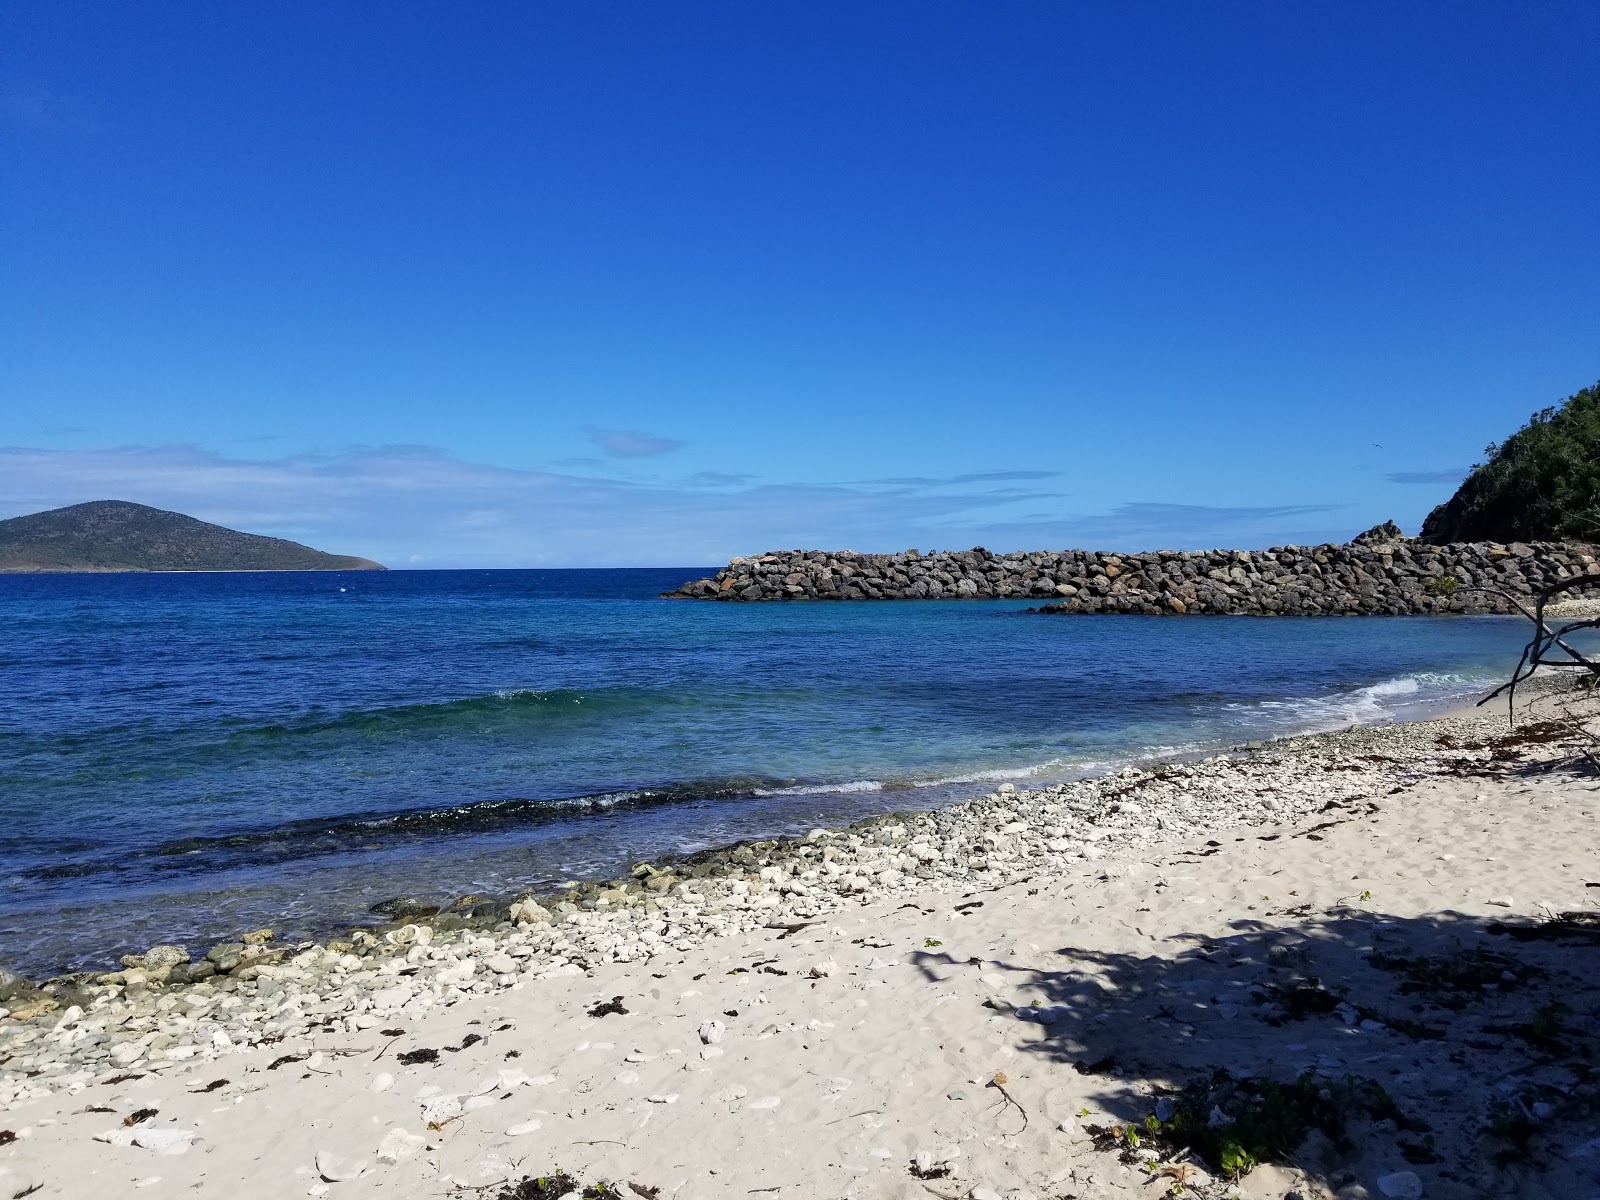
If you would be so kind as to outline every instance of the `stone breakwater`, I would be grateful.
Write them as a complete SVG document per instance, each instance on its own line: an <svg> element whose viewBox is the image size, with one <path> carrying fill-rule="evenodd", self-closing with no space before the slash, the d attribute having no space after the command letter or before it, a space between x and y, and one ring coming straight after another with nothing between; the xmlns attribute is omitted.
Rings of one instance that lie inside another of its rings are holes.
<svg viewBox="0 0 1600 1200"><path fill-rule="evenodd" d="M995 554L981 548L954 552L871 554L794 550L737 558L711 578L688 582L665 597L732 601L1032 598L1044 602L1038 611L1056 613L1291 615L1392 615L1512 612L1512 606L1489 588L1527 596L1552 583L1595 570L1594 547L1559 543L1477 543L1436 546L1399 538L1312 546L1280 546L1265 550L1164 551L1132 554L1074 550Z"/></svg>
<svg viewBox="0 0 1600 1200"><path fill-rule="evenodd" d="M800 838L749 842L660 865L640 862L628 876L505 904L468 896L445 910L412 901L390 904L391 923L324 944L277 942L270 930L254 931L194 959L185 947L161 946L124 958L121 971L68 975L36 985L0 971L0 1110L15 1108L52 1093L147 1073L185 1073L217 1059L272 1044L284 1063L319 1058L309 1038L367 1033L469 998L686 950L719 935L795 925L895 896L983 889L1053 876L1082 863L1145 853L1147 847L1188 843L1240 827L1349 819L1367 812L1368 799L1431 777L1515 771L1519 754L1558 754L1555 744L1507 751L1503 714L1485 714L1291 739L1242 753L1156 766L1035 790L1004 785L987 796L945 810L885 815Z"/></svg>

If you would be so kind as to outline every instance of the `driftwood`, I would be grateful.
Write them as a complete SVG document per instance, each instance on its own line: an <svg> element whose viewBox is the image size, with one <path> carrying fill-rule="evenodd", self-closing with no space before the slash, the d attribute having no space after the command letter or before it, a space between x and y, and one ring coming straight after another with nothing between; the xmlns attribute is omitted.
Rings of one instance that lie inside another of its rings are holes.
<svg viewBox="0 0 1600 1200"><path fill-rule="evenodd" d="M1571 642L1572 635L1585 631L1600 629L1600 614L1577 618L1553 625L1546 612L1552 603L1583 589L1600 587L1600 573L1593 572L1572 577L1541 589L1534 597L1530 608L1526 598L1498 589L1477 588L1472 590L1495 592L1533 624L1534 631L1509 678L1477 702L1480 707L1503 694L1507 697L1508 723L1515 729L1515 697L1518 686L1528 680L1541 668L1587 672L1590 685L1600 686L1600 661L1577 649ZM1582 747L1579 752L1596 771L1600 773L1600 739L1569 707L1559 721Z"/></svg>
<svg viewBox="0 0 1600 1200"><path fill-rule="evenodd" d="M1547 619L1546 610L1552 602L1571 592L1588 587L1600 587L1600 573L1590 573L1572 577L1544 588L1536 595L1530 609L1524 597L1496 588L1463 589L1496 594L1533 623L1535 633L1523 650L1519 661L1510 678L1479 701L1480 707L1503 693L1507 696L1511 719L1514 724L1514 702L1516 688L1535 674L1542 667L1583 670L1600 677L1600 663L1574 648L1568 640L1576 632L1600 628L1600 615L1575 619L1553 627Z"/></svg>

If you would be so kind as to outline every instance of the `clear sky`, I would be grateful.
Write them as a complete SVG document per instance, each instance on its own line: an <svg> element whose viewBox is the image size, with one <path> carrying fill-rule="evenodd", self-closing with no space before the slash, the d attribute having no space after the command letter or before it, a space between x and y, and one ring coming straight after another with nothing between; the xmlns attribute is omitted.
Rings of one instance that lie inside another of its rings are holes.
<svg viewBox="0 0 1600 1200"><path fill-rule="evenodd" d="M1600 374L1600 3L747 3L88 3L10 0L0 10L0 517L95 498L128 498L397 565L698 565L772 547L1252 546L1345 537L1388 517L1412 530L1491 442Z"/></svg>

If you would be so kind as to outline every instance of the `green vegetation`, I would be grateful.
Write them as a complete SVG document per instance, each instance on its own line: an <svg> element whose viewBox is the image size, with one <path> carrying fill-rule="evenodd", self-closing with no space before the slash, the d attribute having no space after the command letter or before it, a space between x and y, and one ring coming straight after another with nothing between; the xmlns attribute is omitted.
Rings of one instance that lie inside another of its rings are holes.
<svg viewBox="0 0 1600 1200"><path fill-rule="evenodd" d="M1432 595L1446 597L1454 594L1460 588L1460 581L1456 576L1447 574L1431 578L1426 587L1426 591Z"/></svg>
<svg viewBox="0 0 1600 1200"><path fill-rule="evenodd" d="M1486 448L1486 461L1474 468L1451 499L1433 510L1422 525L1421 540L1436 544L1477 541L1600 540L1600 383L1572 395L1563 404L1536 412L1525 426L1503 442Z"/></svg>
<svg viewBox="0 0 1600 1200"><path fill-rule="evenodd" d="M1288 1083L1254 1077L1239 1078L1220 1068L1209 1079L1192 1084L1171 1098L1171 1114L1165 1122L1152 1115L1145 1118L1142 1130L1132 1125L1084 1126L1098 1149L1120 1149L1126 1158L1145 1141L1167 1155L1197 1154L1210 1168L1235 1179L1262 1162L1282 1161L1292 1154L1312 1129L1319 1129L1338 1146L1348 1146L1347 1123L1354 1118L1393 1120L1399 1129L1426 1133L1426 1125L1407 1119L1380 1085L1367 1079L1320 1080L1308 1073Z"/></svg>
<svg viewBox="0 0 1600 1200"><path fill-rule="evenodd" d="M0 521L0 572L382 570L380 565L364 558L327 554L291 541L239 532L181 514L123 501L96 501Z"/></svg>

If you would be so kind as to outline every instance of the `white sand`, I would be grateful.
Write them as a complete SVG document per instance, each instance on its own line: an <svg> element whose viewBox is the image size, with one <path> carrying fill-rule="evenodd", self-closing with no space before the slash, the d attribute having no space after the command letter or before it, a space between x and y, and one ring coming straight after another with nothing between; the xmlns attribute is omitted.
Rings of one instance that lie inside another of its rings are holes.
<svg viewBox="0 0 1600 1200"><path fill-rule="evenodd" d="M169 1062L136 1078L23 1101L0 1119L18 1138L0 1149L0 1198L37 1184L39 1197L496 1197L503 1182L558 1169L674 1197L1149 1197L1172 1184L1093 1146L1082 1126L1143 1119L1161 1091L1224 1068L1238 1075L1361 1077L1380 1082L1406 1116L1428 1122L1439 1162L1407 1163L1400 1145L1423 1137L1357 1114L1343 1151L1314 1134L1295 1166L1262 1166L1238 1183L1194 1178L1189 1195L1285 1196L1600 1197L1600 1101L1589 1075L1600 1025L1600 946L1517 940L1485 931L1490 921L1529 922L1548 912L1600 907L1596 779L1569 767L1544 768L1559 748L1538 746L1461 758L1482 774L1440 774L1280 828L1257 827L1119 854L985 890L902 895L831 914L789 936L763 929L571 977L540 979L392 1022L407 1032L392 1041L377 1031L298 1038L201 1063ZM1441 955L1478 947L1515 959L1515 981L1464 993L1401 994L1401 975L1370 964L1370 955ZM1345 995L1352 1008L1270 1025L1251 991L1289 987L1312 976ZM1500 1167L1481 1131L1492 1113L1520 1103L1534 1119L1529 1162ZM1503 1030L1531 1023L1543 1007L1560 1029L1546 1045ZM398 1054L421 1047L441 1049L438 1064L399 1065ZM617 995L628 1013L591 1018L586 1010ZM1414 1021L1439 1036L1409 1037L1383 1023ZM1035 1001L1054 1022L1018 1019ZM121 1120L140 1108L159 1112L131 1128Z"/></svg>

